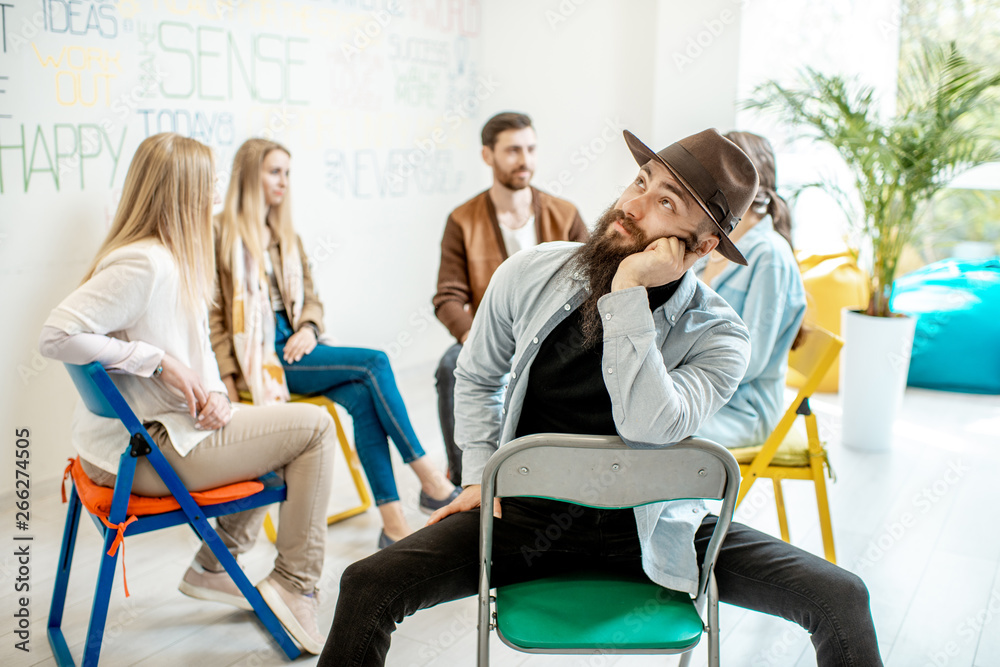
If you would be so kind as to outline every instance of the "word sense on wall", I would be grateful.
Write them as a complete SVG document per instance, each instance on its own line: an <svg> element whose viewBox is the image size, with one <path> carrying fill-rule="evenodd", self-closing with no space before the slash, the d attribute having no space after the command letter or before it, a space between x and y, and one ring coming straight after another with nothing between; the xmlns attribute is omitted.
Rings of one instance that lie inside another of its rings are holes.
<svg viewBox="0 0 1000 667"><path fill-rule="evenodd" d="M457 193L462 185L474 134L483 108L500 83L480 71L481 5L473 0L0 0L0 194L51 194L119 188L136 145L151 134L172 130L211 145L223 172L241 142L251 136L271 137L292 148L299 169L306 168L325 195L338 199L384 199Z"/></svg>

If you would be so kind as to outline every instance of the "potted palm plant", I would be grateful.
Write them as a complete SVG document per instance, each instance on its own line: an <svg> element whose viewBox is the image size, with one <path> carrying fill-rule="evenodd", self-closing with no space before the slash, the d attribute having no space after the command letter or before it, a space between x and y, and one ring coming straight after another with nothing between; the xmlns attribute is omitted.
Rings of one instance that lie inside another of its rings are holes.
<svg viewBox="0 0 1000 667"><path fill-rule="evenodd" d="M845 345L841 361L844 444L861 449L886 449L891 443L893 422L904 391L915 321L890 312L892 287L903 248L919 239L922 215L936 194L959 174L982 163L1000 161L1000 132L996 123L1000 73L970 62L952 45L924 48L908 62L902 63L896 114L890 118L881 117L873 88L837 75L832 76L806 68L797 87L786 87L773 80L758 87L746 107L771 111L809 137L832 146L849 167L854 183L854 193L828 181L823 183L848 215L858 247L854 249L870 279L870 300L865 311L845 311L842 323Z"/></svg>

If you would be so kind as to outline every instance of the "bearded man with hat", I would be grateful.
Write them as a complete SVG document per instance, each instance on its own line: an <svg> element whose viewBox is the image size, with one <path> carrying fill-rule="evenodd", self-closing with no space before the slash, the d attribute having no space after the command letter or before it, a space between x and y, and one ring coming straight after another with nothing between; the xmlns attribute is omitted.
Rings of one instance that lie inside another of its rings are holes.
<svg viewBox="0 0 1000 667"><path fill-rule="evenodd" d="M463 493L432 515L425 528L345 570L333 625L319 665L383 665L396 622L422 608L478 593L480 480L488 458L501 445L531 433L555 432L618 435L627 443L669 445L690 436L733 395L747 367L751 347L747 329L728 305L689 271L697 259L715 250L733 262L747 263L728 236L758 192L758 177L750 159L734 144L710 128L655 153L626 130L625 141L640 167L637 177L598 221L588 243L550 242L514 255L497 270L481 304L457 365L455 394L456 440L463 451ZM701 501L683 500L624 510L593 509L542 499L514 498L496 502L491 577L496 586L597 563L626 572L640 572L667 588L695 595L700 564L716 521ZM857 576L800 549L741 524L732 523L715 564L720 600L797 622L811 633L819 665L881 666L866 586ZM572 523L547 549L538 549L538 534L567 512Z"/></svg>

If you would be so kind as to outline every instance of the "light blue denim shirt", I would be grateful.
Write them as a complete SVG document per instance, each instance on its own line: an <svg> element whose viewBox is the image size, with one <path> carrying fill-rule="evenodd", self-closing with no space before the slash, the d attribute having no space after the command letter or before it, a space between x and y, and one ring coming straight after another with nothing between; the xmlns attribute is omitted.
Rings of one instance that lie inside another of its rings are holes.
<svg viewBox="0 0 1000 667"><path fill-rule="evenodd" d="M698 429L699 435L728 447L750 446L764 442L779 420L784 410L784 390L788 353L804 318L806 307L806 296L799 269L789 244L773 228L772 219L768 214L735 244L747 260L747 267L731 263L713 280L712 288L738 313L750 332L751 352L747 372L729 403ZM702 259L693 269L700 276L706 262Z"/></svg>
<svg viewBox="0 0 1000 667"><path fill-rule="evenodd" d="M651 313L646 290L637 286L603 296L598 304L604 327L603 373L618 434L632 447L662 447L678 442L696 431L701 423L728 401L742 378L750 355L749 334L733 310L689 271L669 300ZM487 461L498 447L514 439L533 359L544 338L587 298L587 282L570 261L581 244L556 241L521 251L502 264L492 278L457 363L455 392L456 442L463 450L463 484L479 484ZM658 585L695 595L699 573L692 539L708 510L702 501L676 501L635 508L645 573Z"/></svg>

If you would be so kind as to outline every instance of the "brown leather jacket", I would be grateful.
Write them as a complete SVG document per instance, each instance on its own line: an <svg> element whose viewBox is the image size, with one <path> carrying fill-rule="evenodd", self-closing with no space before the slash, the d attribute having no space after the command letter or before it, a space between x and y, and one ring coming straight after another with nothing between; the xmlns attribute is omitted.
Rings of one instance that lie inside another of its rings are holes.
<svg viewBox="0 0 1000 667"><path fill-rule="evenodd" d="M233 349L233 340L232 307L234 292L231 272L223 268L220 261L220 238L216 235L215 248L216 254L217 276L214 303L211 309L209 318L211 342L218 363L220 375L223 379L228 375L233 375L238 390L243 391L247 389ZM323 333L323 306L314 290L309 264L300 238L296 237L303 264L303 304L301 317L298 322L290 323L296 332L307 322L313 323ZM278 242L273 236L268 250L275 273L281 274L282 258ZM282 299L290 319L292 310L291 297L282 291ZM279 279L279 289L285 290Z"/></svg>
<svg viewBox="0 0 1000 667"><path fill-rule="evenodd" d="M436 315L458 341L471 327L473 318L494 272L508 256L493 203L487 190L455 209L448 218L441 245L441 256L437 292L433 300ZM585 241L589 234L575 206L569 202L532 187L533 205L537 239L541 242L560 241Z"/></svg>

